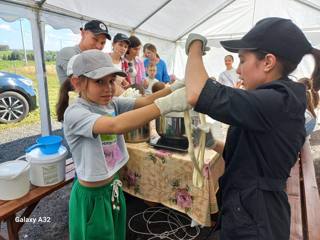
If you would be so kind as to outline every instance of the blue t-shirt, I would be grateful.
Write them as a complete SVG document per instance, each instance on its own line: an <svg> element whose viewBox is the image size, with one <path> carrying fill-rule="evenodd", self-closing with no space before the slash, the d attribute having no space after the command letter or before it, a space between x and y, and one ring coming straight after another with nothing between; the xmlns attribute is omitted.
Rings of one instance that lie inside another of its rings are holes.
<svg viewBox="0 0 320 240"><path fill-rule="evenodd" d="M306 109L305 114L305 126L306 134L307 136L312 135L310 134L314 131L317 121L317 120L308 109L307 111Z"/></svg>
<svg viewBox="0 0 320 240"><path fill-rule="evenodd" d="M161 58L158 63L156 65L157 69L157 73L155 77L157 79L161 82L167 83L170 82L170 76L168 74L166 64ZM148 58L147 57L144 61L144 65L146 69L149 65L150 62Z"/></svg>

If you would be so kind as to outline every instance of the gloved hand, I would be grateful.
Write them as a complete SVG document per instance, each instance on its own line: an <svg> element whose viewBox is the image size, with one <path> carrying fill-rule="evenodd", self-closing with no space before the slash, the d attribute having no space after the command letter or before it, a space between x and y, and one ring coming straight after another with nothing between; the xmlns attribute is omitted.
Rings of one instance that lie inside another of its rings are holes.
<svg viewBox="0 0 320 240"><path fill-rule="evenodd" d="M198 40L202 42L202 55L205 55L207 50L208 52L210 49L210 47L206 46L207 44L207 39L203 36L199 34L191 33L188 37L186 41L185 48L186 55L188 55L190 46L194 41Z"/></svg>
<svg viewBox="0 0 320 240"><path fill-rule="evenodd" d="M172 92L183 87L185 87L185 84L184 79L182 80L175 80L173 84L169 85L171 86L169 87Z"/></svg>
<svg viewBox="0 0 320 240"><path fill-rule="evenodd" d="M192 108L187 102L186 94L186 90L185 87L179 89L164 97L156 99L154 102L159 109L161 114L162 115L166 114L170 112L182 112L188 110Z"/></svg>
<svg viewBox="0 0 320 240"><path fill-rule="evenodd" d="M204 125L201 124L196 127L193 132L193 141L194 145L198 145L200 140L201 133L202 131L206 132L206 143L205 145L206 147L211 149L214 148L217 142L213 135L213 125L209 123L207 123Z"/></svg>

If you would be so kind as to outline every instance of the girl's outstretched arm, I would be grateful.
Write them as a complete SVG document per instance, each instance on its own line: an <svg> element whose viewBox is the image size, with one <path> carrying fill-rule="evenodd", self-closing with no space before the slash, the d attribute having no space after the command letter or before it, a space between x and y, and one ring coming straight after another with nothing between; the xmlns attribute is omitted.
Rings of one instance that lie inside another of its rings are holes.
<svg viewBox="0 0 320 240"><path fill-rule="evenodd" d="M144 106L146 106L153 103L154 101L155 100L161 97L163 97L171 93L173 91L168 87L165 88L154 93L153 94L142 97L138 97L135 102L134 109L140 108Z"/></svg>
<svg viewBox="0 0 320 240"><path fill-rule="evenodd" d="M96 134L109 133L122 134L136 128L142 126L146 123L159 116L160 116L160 112L158 107L154 104L151 104L144 107L123 113L115 117L111 117L103 116L99 117L95 122L93 128L93 133Z"/></svg>
<svg viewBox="0 0 320 240"><path fill-rule="evenodd" d="M154 103L148 105L140 108L123 113L115 117L111 117L103 116L99 117L95 122L93 128L93 133L97 134L104 133L114 133L119 134L124 133L141 126L153 119L158 117L161 114L165 114L171 112L182 112L188 109L190 109L190 105L187 104L186 93L185 87L175 91L167 96L156 99ZM167 91L172 91L170 90L164 90Z"/></svg>

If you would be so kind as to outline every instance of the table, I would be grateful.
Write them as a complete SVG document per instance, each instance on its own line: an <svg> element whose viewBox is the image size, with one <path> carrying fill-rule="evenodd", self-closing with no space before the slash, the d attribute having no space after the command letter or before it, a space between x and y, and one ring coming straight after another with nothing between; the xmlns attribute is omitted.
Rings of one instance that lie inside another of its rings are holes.
<svg viewBox="0 0 320 240"><path fill-rule="evenodd" d="M73 181L75 173L73 160L71 158L66 160L66 169L65 180L61 182L51 186L39 187L32 185L30 191L24 196L18 199L12 200L0 200L0 226L2 221L7 223L8 236L9 240L15 240L19 239L19 231L25 222L16 222L16 213L21 210L25 209L20 218L28 218L31 214L41 199L65 186L67 184ZM5 238L0 234L0 240L4 240ZM46 217L43 217L42 220L46 221Z"/></svg>
<svg viewBox="0 0 320 240"><path fill-rule="evenodd" d="M148 201L156 202L186 214L198 223L204 226L211 226L210 214L216 213L218 208L215 194L218 188L218 179L222 174L224 170L224 162L220 155L212 150L206 150L205 157L205 164L203 172L205 178L203 188L198 188L192 185L193 164L187 153L181 153L165 150L156 149L144 142L142 143L127 143L130 158L127 164L120 170L120 178L123 183L123 188L125 192Z"/></svg>

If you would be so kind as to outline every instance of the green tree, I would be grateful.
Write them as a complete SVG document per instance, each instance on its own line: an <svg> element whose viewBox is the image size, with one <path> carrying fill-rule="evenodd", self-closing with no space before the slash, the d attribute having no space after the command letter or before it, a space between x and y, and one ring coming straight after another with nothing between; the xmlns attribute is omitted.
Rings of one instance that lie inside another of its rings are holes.
<svg viewBox="0 0 320 240"><path fill-rule="evenodd" d="M55 61L56 59L56 52L52 51L46 51L45 54L45 61Z"/></svg>
<svg viewBox="0 0 320 240"><path fill-rule="evenodd" d="M27 52L27 60L29 60L33 61L34 59L34 53L33 52L29 52L28 54Z"/></svg>
<svg viewBox="0 0 320 240"><path fill-rule="evenodd" d="M19 51L15 50L11 52L10 59L11 61L16 60L22 60L22 56L20 55Z"/></svg>

